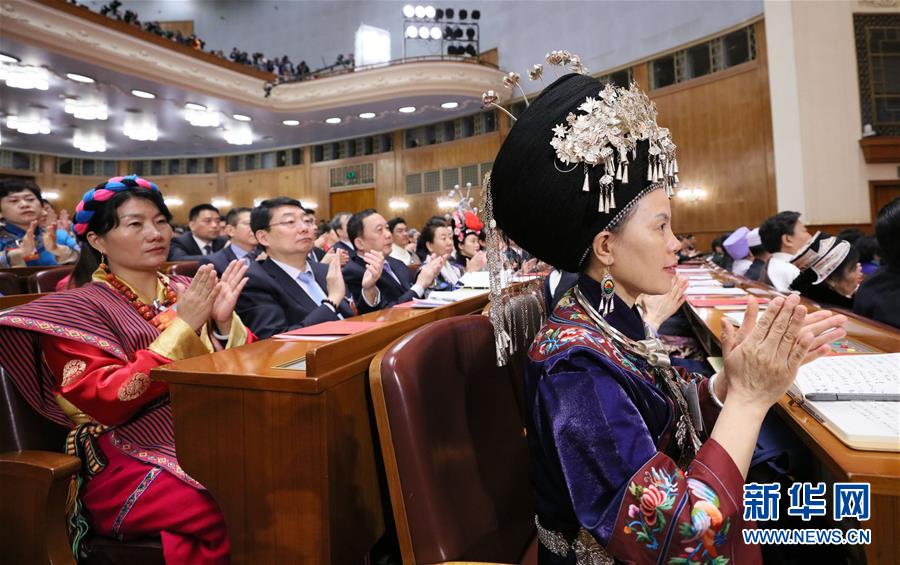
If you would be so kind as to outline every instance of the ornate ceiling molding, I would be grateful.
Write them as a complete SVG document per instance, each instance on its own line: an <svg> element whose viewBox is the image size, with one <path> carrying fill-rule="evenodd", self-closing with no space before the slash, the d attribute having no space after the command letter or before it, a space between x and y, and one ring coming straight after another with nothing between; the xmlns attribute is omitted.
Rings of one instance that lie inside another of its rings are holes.
<svg viewBox="0 0 900 565"><path fill-rule="evenodd" d="M0 6L0 27L7 36L21 42L41 47L73 58L128 74L270 110L299 113L409 96L448 94L479 98L483 91L497 88L504 76L499 70L485 65L448 61L425 61L396 65L277 86L268 99L263 96L265 81L119 31L44 3L18 0L4 0Z"/></svg>

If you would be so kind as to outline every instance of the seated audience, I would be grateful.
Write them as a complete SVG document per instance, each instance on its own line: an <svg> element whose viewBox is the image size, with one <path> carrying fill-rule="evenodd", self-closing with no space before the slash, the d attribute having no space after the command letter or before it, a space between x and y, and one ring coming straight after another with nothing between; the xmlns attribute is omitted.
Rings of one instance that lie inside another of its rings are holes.
<svg viewBox="0 0 900 565"><path fill-rule="evenodd" d="M711 242L712 254L709 259L714 264L726 270L730 270L731 265L733 261L731 257L725 250L723 244L728 235L723 235L716 238ZM678 258L678 262L681 263L689 259L679 251ZM687 244L682 241L682 242L682 250Z"/></svg>
<svg viewBox="0 0 900 565"><path fill-rule="evenodd" d="M347 230L358 253L352 257L342 271L348 292L356 302L361 313L382 309L417 298L423 298L444 264L443 256L435 258L420 269L414 281L409 269L400 261L389 256L392 248L392 238L385 219L373 209L367 209L352 216L347 224Z"/></svg>
<svg viewBox="0 0 900 565"><path fill-rule="evenodd" d="M452 230L445 220L441 223L430 221L424 228L420 239L424 244L429 255L425 262L426 266L437 258L442 259L443 265L432 283L430 290L446 291L455 289L462 285L460 280L464 272L451 259L454 248Z"/></svg>
<svg viewBox="0 0 900 565"><path fill-rule="evenodd" d="M57 237L57 244L66 246L71 248L77 252L80 248L75 235L71 230L71 220L67 210L63 209L61 212L57 213L51 202L43 199L42 206L42 215L39 226L46 229L55 225ZM77 255L72 257L71 262L77 261Z"/></svg>
<svg viewBox="0 0 900 565"><path fill-rule="evenodd" d="M876 272L879 266L880 252L877 239L873 236L863 236L858 239L854 245L860 256L860 263L864 277L870 276Z"/></svg>
<svg viewBox="0 0 900 565"><path fill-rule="evenodd" d="M429 256L429 252L421 235L431 224L438 225L446 225L447 221L445 217L436 215L429 218L423 227L422 232L419 232L415 239L416 247L416 254L422 263L426 262Z"/></svg>
<svg viewBox="0 0 900 565"><path fill-rule="evenodd" d="M759 234L759 228L757 227L748 233L747 238L749 249L753 257L753 261L744 276L748 279L756 281L760 280L769 255L762 243Z"/></svg>
<svg viewBox="0 0 900 565"><path fill-rule="evenodd" d="M462 272L475 272L484 270L486 266L486 254L481 250L480 241L480 236L485 225L472 210L456 211L451 218L452 238L455 251L450 261Z"/></svg>
<svg viewBox="0 0 900 565"><path fill-rule="evenodd" d="M862 283L856 294L854 302L854 312L872 319L900 329L900 198L896 198L882 208L878 213L875 224L875 232L880 251L881 265L877 271Z"/></svg>
<svg viewBox="0 0 900 565"><path fill-rule="evenodd" d="M733 260L730 270L733 274L740 276L744 276L752 263L752 255L750 252L748 240L749 228L742 226L736 230L724 240L722 246L728 254Z"/></svg>
<svg viewBox="0 0 900 565"><path fill-rule="evenodd" d="M353 258L356 254L352 238L348 235L347 227L348 222L352 214L348 212L339 212L333 217L331 224L338 239L333 246L346 252L349 258Z"/></svg>
<svg viewBox="0 0 900 565"><path fill-rule="evenodd" d="M839 239L844 240L855 246L859 239L865 236L864 232L858 228L846 228L838 233L837 236Z"/></svg>
<svg viewBox="0 0 900 565"><path fill-rule="evenodd" d="M402 218L396 217L388 221L388 227L391 233L392 239L392 250L390 256L402 262L407 265L413 265L421 263L415 252L415 244L411 244L408 232L408 227L406 221Z"/></svg>
<svg viewBox="0 0 900 565"><path fill-rule="evenodd" d="M788 292L791 283L800 273L799 269L791 263L791 259L812 237L807 230L804 223L800 219L801 213L792 211L783 211L765 220L761 225L759 233L763 246L771 255L765 270L766 276L771 285L781 292Z"/></svg>
<svg viewBox="0 0 900 565"><path fill-rule="evenodd" d="M7 178L0 180L0 216L4 223L0 228L0 267L49 266L71 262L77 259L78 253L71 246L58 244L57 225L55 221L43 228L40 224L43 213L40 189L32 180L17 178Z"/></svg>
<svg viewBox="0 0 900 565"><path fill-rule="evenodd" d="M231 262L237 260L245 260L248 264L255 259L258 254L257 243L250 225L251 208L240 207L231 209L226 216L224 231L229 243L220 250L210 255L201 256L198 260L200 264L212 263L218 273L222 274Z"/></svg>
<svg viewBox="0 0 900 565"><path fill-rule="evenodd" d="M170 214L157 187L144 179L131 176L113 178L86 193L76 208L74 228L83 249L74 273L77 288L46 296L0 316L0 363L7 371L3 381L12 383L40 415L79 432L71 436L65 450L82 460L77 483L73 482L70 530L77 560L85 559L80 542L89 529L102 536L120 539L160 536L166 563L229 563L230 548L225 521L212 495L178 466L167 384L149 377L152 369L175 361L241 345L254 340L234 312L234 305L244 283L245 264L233 263L219 280L212 266L201 267L194 278L164 276L160 271L171 239ZM181 451L202 446L178 446Z"/></svg>
<svg viewBox="0 0 900 565"><path fill-rule="evenodd" d="M248 271L249 280L237 303L237 311L255 334L263 338L299 328L355 315L352 307L345 297L345 285L341 273L339 260L327 264L309 262L308 257L313 245L316 223L297 200L285 196L264 201L251 212L251 227L260 246L264 248L267 255L266 260L252 265Z"/></svg>
<svg viewBox="0 0 900 565"><path fill-rule="evenodd" d="M801 272L792 282L790 289L800 292L804 296L818 303L825 308L836 307L851 309L853 305L853 297L856 292L862 277L856 249L848 242L832 236L819 234L798 251L791 261Z"/></svg>
<svg viewBox="0 0 900 565"><path fill-rule="evenodd" d="M322 249L327 252L338 240L337 236L329 221L321 220L318 225L317 232L317 237L315 241L315 247Z"/></svg>
<svg viewBox="0 0 900 565"><path fill-rule="evenodd" d="M201 256L211 255L224 247L227 238L220 237L220 214L218 209L211 204L205 203L193 207L189 212L189 227L190 231L172 239L168 261L183 261L198 260Z"/></svg>

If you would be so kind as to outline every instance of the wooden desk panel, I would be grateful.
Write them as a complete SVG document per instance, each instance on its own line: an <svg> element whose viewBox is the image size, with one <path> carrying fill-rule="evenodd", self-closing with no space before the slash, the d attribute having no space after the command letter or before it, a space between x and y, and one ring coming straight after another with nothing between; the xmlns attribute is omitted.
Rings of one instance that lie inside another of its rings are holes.
<svg viewBox="0 0 900 565"><path fill-rule="evenodd" d="M378 481L379 467L367 393L368 366L374 355L389 343L421 325L437 319L481 311L488 299L487 294L436 309L394 308L357 317L361 321L384 321L385 325L331 342L265 340L234 349L169 364L153 371L153 377L169 383L180 463L185 470L209 489L225 514L235 563L349 563L362 562L385 529L384 507ZM272 368L306 356L307 371Z"/></svg>
<svg viewBox="0 0 900 565"><path fill-rule="evenodd" d="M854 450L843 443L801 406L786 395L775 406L775 410L834 477L836 481L867 482L871 484L871 520L858 526L872 529L872 544L865 547L868 564L900 563L900 546L896 544L897 526L900 519L900 453ZM848 336L882 352L900 352L900 331L842 310L848 317L846 328ZM698 308L686 303L684 307L687 316L707 351L717 356L721 343L721 325L724 311L713 308ZM712 276L718 279L745 288L765 289L769 298L780 295L773 289L717 269ZM813 301L803 298L802 302L811 312L820 309Z"/></svg>

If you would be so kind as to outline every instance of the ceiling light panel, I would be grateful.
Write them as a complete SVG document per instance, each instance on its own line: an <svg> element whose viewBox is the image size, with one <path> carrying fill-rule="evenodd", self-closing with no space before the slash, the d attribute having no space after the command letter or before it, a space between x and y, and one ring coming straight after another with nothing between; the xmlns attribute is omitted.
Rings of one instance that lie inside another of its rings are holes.
<svg viewBox="0 0 900 565"><path fill-rule="evenodd" d="M131 90L131 94L137 97L145 99L155 99L156 95L150 92L136 89Z"/></svg>
<svg viewBox="0 0 900 565"><path fill-rule="evenodd" d="M0 78L8 87L26 90L32 89L43 90L48 90L49 86L49 74L47 70L41 67L5 63L0 66Z"/></svg>
<svg viewBox="0 0 900 565"><path fill-rule="evenodd" d="M90 153L99 152L105 152L107 148L106 145L105 138L102 134L85 132L76 129L73 139L73 146L81 151Z"/></svg>
<svg viewBox="0 0 900 565"><path fill-rule="evenodd" d="M74 73L67 73L66 76L69 79L73 81L86 84L90 84L96 81L92 78L87 76Z"/></svg>
<svg viewBox="0 0 900 565"><path fill-rule="evenodd" d="M106 120L108 117L108 109L106 105L102 103L98 103L87 100L82 100L71 98L65 98L64 112L71 115L75 118L83 120Z"/></svg>

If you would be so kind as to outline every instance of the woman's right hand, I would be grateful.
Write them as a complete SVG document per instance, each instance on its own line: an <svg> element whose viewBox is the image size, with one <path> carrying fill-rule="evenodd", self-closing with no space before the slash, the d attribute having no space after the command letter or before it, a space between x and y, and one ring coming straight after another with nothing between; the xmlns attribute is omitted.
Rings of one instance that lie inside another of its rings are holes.
<svg viewBox="0 0 900 565"><path fill-rule="evenodd" d="M800 303L799 295L793 294L786 298L778 297L770 303L765 313L741 342L723 352L727 387L727 403L734 403L759 410L761 416L786 392L795 379L798 370L814 343L814 330L804 326L807 310Z"/></svg>
<svg viewBox="0 0 900 565"><path fill-rule="evenodd" d="M176 288L177 296L177 315L197 332L209 321L213 304L218 294L217 284L218 280L212 263L200 267L187 288L180 286Z"/></svg>

